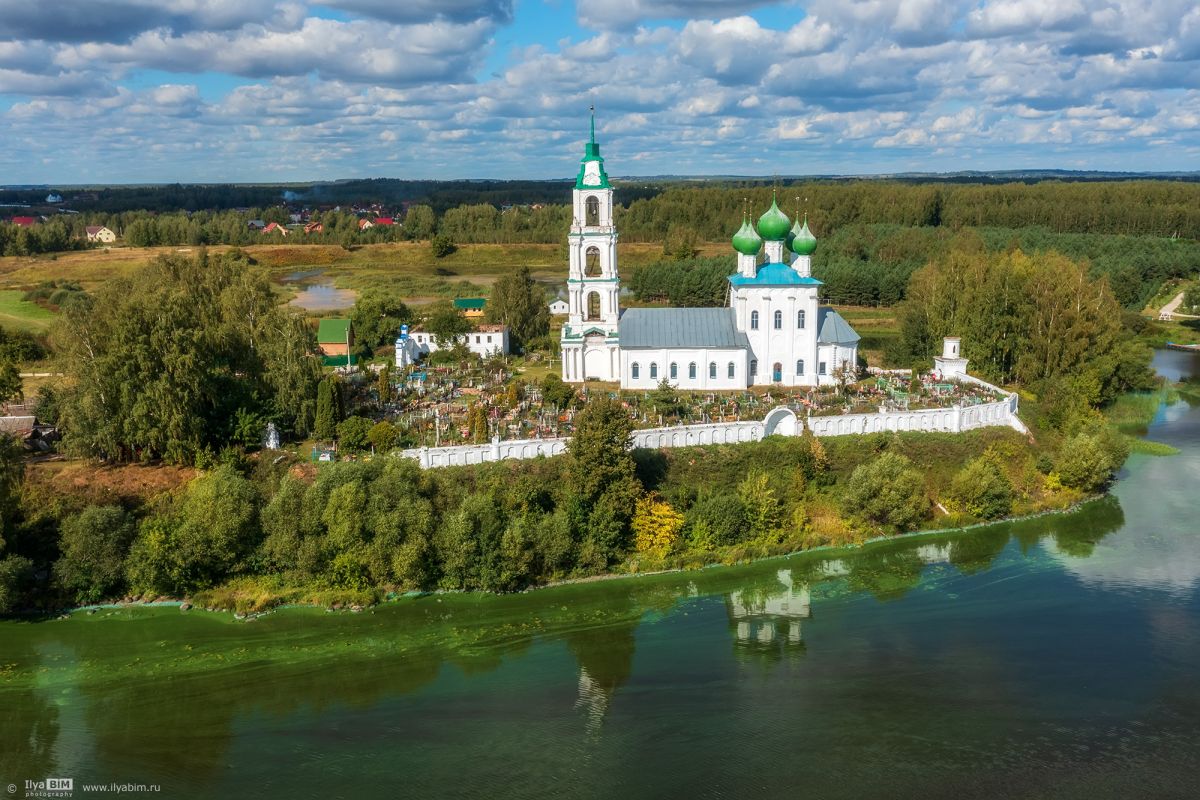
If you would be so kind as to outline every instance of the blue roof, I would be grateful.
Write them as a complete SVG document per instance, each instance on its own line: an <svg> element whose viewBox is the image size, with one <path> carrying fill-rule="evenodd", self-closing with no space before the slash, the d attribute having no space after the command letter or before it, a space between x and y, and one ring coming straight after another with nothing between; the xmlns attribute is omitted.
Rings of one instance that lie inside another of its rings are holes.
<svg viewBox="0 0 1200 800"><path fill-rule="evenodd" d="M619 322L619 338L622 349L639 348L689 348L702 347L724 349L742 348L749 349L749 342L744 332L737 330L734 310L730 308L631 308L624 311Z"/></svg>
<svg viewBox="0 0 1200 800"><path fill-rule="evenodd" d="M728 279L733 286L761 285L791 285L820 286L823 282L811 277L803 277L788 265L781 263L769 263L759 266L755 277L751 278L737 274L731 275Z"/></svg>
<svg viewBox="0 0 1200 800"><path fill-rule="evenodd" d="M822 306L819 310L819 327L818 342L822 344L835 344L850 345L858 342L861 338L851 326L834 309Z"/></svg>

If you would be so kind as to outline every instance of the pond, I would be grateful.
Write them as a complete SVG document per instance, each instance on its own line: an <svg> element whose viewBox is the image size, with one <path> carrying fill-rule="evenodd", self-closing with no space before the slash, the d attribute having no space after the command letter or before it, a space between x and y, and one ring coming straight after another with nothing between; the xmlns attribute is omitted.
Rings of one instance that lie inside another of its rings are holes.
<svg viewBox="0 0 1200 800"><path fill-rule="evenodd" d="M332 282L306 285L289 303L305 310L315 312L348 309L354 306L358 294L353 290L336 288Z"/></svg>
<svg viewBox="0 0 1200 800"><path fill-rule="evenodd" d="M739 567L580 584L503 597L448 595L409 598L359 614L290 609L249 622L171 608L103 611L50 622L0 622L0 780L25 797L24 781L65 776L80 784L117 780L161 786L163 797L363 798L372 797L812 797L817 798L1190 796L1200 759L1200 549L1194 490L1200 478L1200 409L1180 403L1162 408L1148 435L1182 450L1174 457L1131 456L1112 495L1073 513L880 543L857 550L811 553ZM1195 356L1160 352L1160 372L1195 374Z"/></svg>

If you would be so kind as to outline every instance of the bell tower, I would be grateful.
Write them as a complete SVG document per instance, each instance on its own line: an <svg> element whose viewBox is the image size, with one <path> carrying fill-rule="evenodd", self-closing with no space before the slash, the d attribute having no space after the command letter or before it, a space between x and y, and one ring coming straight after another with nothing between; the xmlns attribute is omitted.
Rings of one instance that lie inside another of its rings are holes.
<svg viewBox="0 0 1200 800"><path fill-rule="evenodd" d="M573 191L573 221L568 235L569 265L567 284L569 315L562 332L563 380L577 382L590 378L607 381L619 380L618 326L620 314L619 300L620 284L617 268L617 234L613 219L613 192L595 136L594 105L591 110L590 134Z"/></svg>

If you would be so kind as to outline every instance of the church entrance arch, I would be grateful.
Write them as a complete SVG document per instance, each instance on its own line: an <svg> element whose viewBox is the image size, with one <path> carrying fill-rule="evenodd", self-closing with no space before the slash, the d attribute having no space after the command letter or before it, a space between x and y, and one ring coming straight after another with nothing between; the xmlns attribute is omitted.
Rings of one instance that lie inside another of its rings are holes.
<svg viewBox="0 0 1200 800"><path fill-rule="evenodd" d="M608 356L606 349L600 346L594 346L592 347L586 347L584 354L584 373L585 379L606 379L608 372L607 362Z"/></svg>
<svg viewBox="0 0 1200 800"><path fill-rule="evenodd" d="M798 432L800 424L796 415L791 409L780 407L773 410L767 414L764 420L764 437L772 435L795 436Z"/></svg>

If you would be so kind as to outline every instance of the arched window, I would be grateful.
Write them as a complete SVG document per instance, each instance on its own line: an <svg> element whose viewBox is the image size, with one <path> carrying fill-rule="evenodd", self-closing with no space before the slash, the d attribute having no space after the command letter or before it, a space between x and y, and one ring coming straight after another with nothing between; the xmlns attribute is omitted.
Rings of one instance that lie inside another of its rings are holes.
<svg viewBox="0 0 1200 800"><path fill-rule="evenodd" d="M759 326L759 312L755 310L756 311L752 311L750 321L750 330L757 330Z"/></svg>
<svg viewBox="0 0 1200 800"><path fill-rule="evenodd" d="M589 292L587 296L587 301L586 320L593 321L599 320L601 315L601 305L600 294L597 292Z"/></svg>
<svg viewBox="0 0 1200 800"><path fill-rule="evenodd" d="M796 362L796 374L801 377L804 373L804 360L801 359Z"/></svg>
<svg viewBox="0 0 1200 800"><path fill-rule="evenodd" d="M756 359L752 359L750 362L750 375L752 378L757 376L758 368L758 363Z"/></svg>
<svg viewBox="0 0 1200 800"><path fill-rule="evenodd" d="M633 362L631 366L631 378L634 380L638 380L640 373L640 368L638 362Z"/></svg>
<svg viewBox="0 0 1200 800"><path fill-rule="evenodd" d="M585 260L584 275L588 277L597 277L601 275L600 256L600 252L598 247L592 246L585 251Z"/></svg>
<svg viewBox="0 0 1200 800"><path fill-rule="evenodd" d="M585 225L590 226L599 226L599 200L594 196L589 196L585 202Z"/></svg>
<svg viewBox="0 0 1200 800"><path fill-rule="evenodd" d="M776 383L782 382L782 365L780 362L776 362L773 366L772 371L772 381Z"/></svg>
<svg viewBox="0 0 1200 800"><path fill-rule="evenodd" d="M717 367L716 362L710 362L709 367L709 379L716 379L717 375Z"/></svg>
<svg viewBox="0 0 1200 800"><path fill-rule="evenodd" d="M678 372L677 363L671 361L669 368L669 373L670 379L675 380L678 376Z"/></svg>
<svg viewBox="0 0 1200 800"><path fill-rule="evenodd" d="M655 380L658 376L658 368L656 362L652 362L650 366L650 378Z"/></svg>
<svg viewBox="0 0 1200 800"><path fill-rule="evenodd" d="M782 330L782 311L777 309L774 313L773 321L773 325L774 329L778 330Z"/></svg>
<svg viewBox="0 0 1200 800"><path fill-rule="evenodd" d="M735 378L736 367L735 366L735 362L729 361L727 368L727 375L729 379Z"/></svg>
<svg viewBox="0 0 1200 800"><path fill-rule="evenodd" d="M689 368L688 372L689 374L689 379L693 379L693 380L697 378L697 365L694 361L689 364Z"/></svg>
<svg viewBox="0 0 1200 800"><path fill-rule="evenodd" d="M799 310L797 313L797 328L801 329L805 328L805 319L806 319L804 310Z"/></svg>

